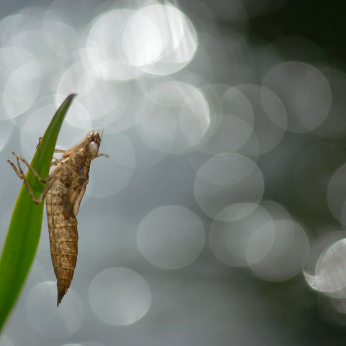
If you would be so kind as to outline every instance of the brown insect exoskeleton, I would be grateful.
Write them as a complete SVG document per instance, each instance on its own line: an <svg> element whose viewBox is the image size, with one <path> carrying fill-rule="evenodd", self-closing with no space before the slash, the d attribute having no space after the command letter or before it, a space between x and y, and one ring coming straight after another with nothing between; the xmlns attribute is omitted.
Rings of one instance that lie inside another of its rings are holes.
<svg viewBox="0 0 346 346"><path fill-rule="evenodd" d="M48 177L43 180L25 159L12 152L17 159L18 169L9 159L8 161L14 169L20 179L23 179L34 203L38 205L46 198L46 204L50 242L51 256L57 281L58 292L57 305L60 304L69 287L72 280L76 263L78 250L77 247L78 236L76 216L88 183L90 164L92 160L100 156L109 156L105 154L98 154L101 138L98 132L91 131L85 138L67 150L61 149L55 149L54 153L63 153L61 160L54 158L50 166L55 166ZM37 200L35 197L33 191L20 165L20 160L25 163L37 179L41 182L47 184L44 190Z"/></svg>

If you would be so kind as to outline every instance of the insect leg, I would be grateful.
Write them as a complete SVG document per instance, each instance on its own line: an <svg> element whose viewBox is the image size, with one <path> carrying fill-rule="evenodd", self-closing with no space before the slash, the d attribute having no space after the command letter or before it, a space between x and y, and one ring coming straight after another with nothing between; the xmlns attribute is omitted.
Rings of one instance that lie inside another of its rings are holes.
<svg viewBox="0 0 346 346"><path fill-rule="evenodd" d="M9 163L10 163L10 164L15 171L19 178L22 179L23 179L23 175L22 174L11 160L10 159L6 161Z"/></svg>
<svg viewBox="0 0 346 346"><path fill-rule="evenodd" d="M44 137L39 137L39 141L36 147L36 149L39 147L40 143L43 138Z"/></svg>
<svg viewBox="0 0 346 346"><path fill-rule="evenodd" d="M51 162L51 166L50 164L51 168L53 166L57 166L62 160L63 159L53 157L52 159L56 161Z"/></svg>
<svg viewBox="0 0 346 346"><path fill-rule="evenodd" d="M60 168L56 168L47 178L43 179L38 175L38 174L27 161L18 155L16 155L14 151L13 154L17 157L18 169L9 159L8 161L14 169L20 179L24 180L24 182L34 203L38 205L39 204L43 201L47 193L56 179L56 175L60 172ZM30 170L39 181L43 183L48 183L45 188L41 195L36 199L32 189L20 165L20 160L21 160L27 165Z"/></svg>
<svg viewBox="0 0 346 346"><path fill-rule="evenodd" d="M17 159L18 166L20 174L19 176L18 171L16 168L15 170L18 176L22 179L24 179L23 177L25 176L22 170L20 165L19 160L21 160L27 165L30 170L39 181L43 183L47 183L47 177L46 179L42 179L39 175L25 159L18 155L13 151L12 153ZM15 167L13 163L9 160L7 161L13 166L11 167Z"/></svg>
<svg viewBox="0 0 346 346"><path fill-rule="evenodd" d="M25 175L23 177L24 181L26 185L30 195L34 203L38 205L43 201L56 179L56 175L58 172L59 171L55 171L49 176L48 177L48 182L45 188L41 194L38 198L37 200L35 197L33 191Z"/></svg>
<svg viewBox="0 0 346 346"><path fill-rule="evenodd" d="M99 154L94 158L96 158L102 156L106 156L104 157L109 158L109 155L101 153Z"/></svg>

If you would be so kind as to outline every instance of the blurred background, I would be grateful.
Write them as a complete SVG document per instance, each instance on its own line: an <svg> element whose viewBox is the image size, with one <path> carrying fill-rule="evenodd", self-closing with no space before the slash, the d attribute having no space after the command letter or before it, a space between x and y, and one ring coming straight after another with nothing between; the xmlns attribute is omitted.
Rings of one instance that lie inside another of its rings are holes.
<svg viewBox="0 0 346 346"><path fill-rule="evenodd" d="M1 4L0 17L0 240L3 244L21 182L7 163L13 150L30 161L38 143L57 108L70 93L77 93L61 131L57 147L69 148L93 129L104 132L100 151L110 156L108 160L102 157L92 161L89 184L78 215L79 255L72 285L60 306L56 308L56 281L51 263L46 216L35 262L20 299L0 339L0 346L33 345L70 345L93 346L120 345L206 345L343 345L346 339L346 96L345 2L341 1L234 0L144 1L55 0L33 1L17 0Z"/></svg>

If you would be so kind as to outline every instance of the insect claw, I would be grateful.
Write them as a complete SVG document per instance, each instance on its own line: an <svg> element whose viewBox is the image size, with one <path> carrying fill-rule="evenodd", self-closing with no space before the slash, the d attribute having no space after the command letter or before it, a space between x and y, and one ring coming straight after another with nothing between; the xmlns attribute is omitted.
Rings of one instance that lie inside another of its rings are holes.
<svg viewBox="0 0 346 346"><path fill-rule="evenodd" d="M101 153L102 154L98 154L95 158L103 156L107 158L108 160L109 156L109 155Z"/></svg>
<svg viewBox="0 0 346 346"><path fill-rule="evenodd" d="M21 157L14 152L16 151L12 151L12 154L18 159Z"/></svg>
<svg viewBox="0 0 346 346"><path fill-rule="evenodd" d="M42 139L43 139L43 137L39 137L39 141L36 147L36 150L38 148L40 144Z"/></svg>

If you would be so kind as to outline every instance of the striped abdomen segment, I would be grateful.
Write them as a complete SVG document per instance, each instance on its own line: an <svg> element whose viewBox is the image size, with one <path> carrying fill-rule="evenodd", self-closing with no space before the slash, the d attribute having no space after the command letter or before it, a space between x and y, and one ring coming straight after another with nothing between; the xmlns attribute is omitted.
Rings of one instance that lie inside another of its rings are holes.
<svg viewBox="0 0 346 346"><path fill-rule="evenodd" d="M58 180L53 185L51 189L47 194L46 199L46 203L48 223L50 244L52 262L57 280L58 292L58 306L66 293L72 280L76 263L78 251L77 244L78 239L77 222L76 217L72 217L64 218L65 202L64 202L67 192L67 188Z"/></svg>

